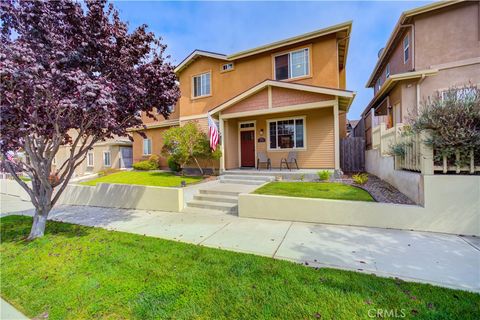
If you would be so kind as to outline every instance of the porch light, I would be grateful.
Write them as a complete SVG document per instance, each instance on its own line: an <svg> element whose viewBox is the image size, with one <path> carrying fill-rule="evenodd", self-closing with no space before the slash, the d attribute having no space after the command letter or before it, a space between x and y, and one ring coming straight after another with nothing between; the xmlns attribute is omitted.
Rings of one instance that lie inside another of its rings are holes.
<svg viewBox="0 0 480 320"><path fill-rule="evenodd" d="M260 129L260 136L263 136L264 132L264 130L262 129Z"/></svg>

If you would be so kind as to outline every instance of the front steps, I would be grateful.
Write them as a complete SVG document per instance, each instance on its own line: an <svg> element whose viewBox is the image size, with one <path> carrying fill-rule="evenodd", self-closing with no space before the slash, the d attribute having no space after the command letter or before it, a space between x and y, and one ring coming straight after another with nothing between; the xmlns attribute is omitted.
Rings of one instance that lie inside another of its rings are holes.
<svg viewBox="0 0 480 320"><path fill-rule="evenodd" d="M249 175L230 174L226 174L221 176L220 177L220 182L223 183L239 184L252 185L261 185L267 182L273 181L276 178L272 176Z"/></svg>
<svg viewBox="0 0 480 320"><path fill-rule="evenodd" d="M199 190L199 193L193 197L193 200L187 202L187 206L184 210L184 212L200 213L203 211L218 211L219 213L238 214L238 196L241 192L230 191L212 190Z"/></svg>
<svg viewBox="0 0 480 320"><path fill-rule="evenodd" d="M258 186L262 185L275 179L273 176L226 174L221 176L215 187L212 187L198 190L198 193L193 196L193 199L187 202L184 212L197 213L214 212L238 215L238 195L241 193L253 191Z"/></svg>

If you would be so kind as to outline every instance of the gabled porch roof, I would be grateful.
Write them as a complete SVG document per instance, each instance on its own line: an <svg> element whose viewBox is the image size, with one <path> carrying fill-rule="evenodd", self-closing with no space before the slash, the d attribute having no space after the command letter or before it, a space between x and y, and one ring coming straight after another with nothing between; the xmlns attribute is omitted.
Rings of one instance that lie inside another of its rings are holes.
<svg viewBox="0 0 480 320"><path fill-rule="evenodd" d="M238 103L243 100L248 98L267 88L273 87L307 92L327 95L332 96L336 99L338 99L339 110L347 112L355 96L355 92L347 90L332 88L308 85L267 79L252 87L214 108L209 111L209 115L215 115L228 108Z"/></svg>

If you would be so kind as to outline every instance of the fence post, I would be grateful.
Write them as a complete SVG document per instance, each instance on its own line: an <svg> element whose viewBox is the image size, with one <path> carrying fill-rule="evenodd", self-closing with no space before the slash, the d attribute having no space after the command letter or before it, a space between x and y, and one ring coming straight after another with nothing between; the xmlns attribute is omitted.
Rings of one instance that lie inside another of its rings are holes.
<svg viewBox="0 0 480 320"><path fill-rule="evenodd" d="M420 148L420 170L423 175L433 175L434 173L433 153L433 149L425 143L425 141L429 136L429 135L426 131L422 131L420 134L420 142L419 140Z"/></svg>

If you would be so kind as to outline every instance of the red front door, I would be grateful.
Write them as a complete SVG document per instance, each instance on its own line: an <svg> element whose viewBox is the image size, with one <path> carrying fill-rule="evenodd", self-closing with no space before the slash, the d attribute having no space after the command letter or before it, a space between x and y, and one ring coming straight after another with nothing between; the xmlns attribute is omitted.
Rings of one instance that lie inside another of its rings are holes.
<svg viewBox="0 0 480 320"><path fill-rule="evenodd" d="M255 147L254 142L255 144L254 131L252 130L250 131L242 131L240 132L241 136L241 166L244 167L254 167L255 165Z"/></svg>

